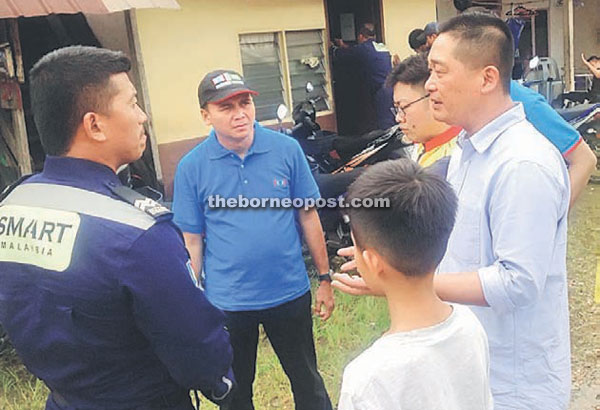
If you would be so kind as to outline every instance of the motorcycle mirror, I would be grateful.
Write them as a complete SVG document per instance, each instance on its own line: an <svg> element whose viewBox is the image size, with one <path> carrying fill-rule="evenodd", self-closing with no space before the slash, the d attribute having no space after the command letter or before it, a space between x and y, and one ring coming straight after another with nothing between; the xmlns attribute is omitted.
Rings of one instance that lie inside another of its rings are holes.
<svg viewBox="0 0 600 410"><path fill-rule="evenodd" d="M286 117L288 113L288 109L284 104L280 104L277 109L277 110L276 114L279 121L281 122Z"/></svg>
<svg viewBox="0 0 600 410"><path fill-rule="evenodd" d="M539 65L540 59L538 56L534 56L529 62L529 68L532 70L536 68Z"/></svg>
<svg viewBox="0 0 600 410"><path fill-rule="evenodd" d="M307 93L311 93L314 89L314 87L312 83L311 82L307 82L305 88Z"/></svg>

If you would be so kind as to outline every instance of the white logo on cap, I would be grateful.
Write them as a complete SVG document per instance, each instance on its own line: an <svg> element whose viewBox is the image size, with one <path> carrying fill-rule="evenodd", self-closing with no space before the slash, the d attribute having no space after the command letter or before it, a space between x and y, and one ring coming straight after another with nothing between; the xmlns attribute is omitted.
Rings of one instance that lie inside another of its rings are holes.
<svg viewBox="0 0 600 410"><path fill-rule="evenodd" d="M239 75L232 73L224 73L215 77L211 80L216 89L220 89L234 84L245 85L242 79Z"/></svg>

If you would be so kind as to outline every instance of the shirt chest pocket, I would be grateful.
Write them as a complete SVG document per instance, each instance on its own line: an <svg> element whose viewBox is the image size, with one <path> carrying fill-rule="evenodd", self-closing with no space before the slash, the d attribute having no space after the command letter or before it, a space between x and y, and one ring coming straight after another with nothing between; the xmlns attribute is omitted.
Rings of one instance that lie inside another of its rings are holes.
<svg viewBox="0 0 600 410"><path fill-rule="evenodd" d="M471 269L475 270L480 267L481 261L481 230L481 209L475 204L467 200L461 201L458 210L454 229L449 240L449 251L454 259L464 265L464 270Z"/></svg>
<svg viewBox="0 0 600 410"><path fill-rule="evenodd" d="M273 189L273 196L279 198L290 198L291 196L289 184L289 182L284 186L276 186L278 185L273 186L272 191ZM276 184L276 182L273 183Z"/></svg>

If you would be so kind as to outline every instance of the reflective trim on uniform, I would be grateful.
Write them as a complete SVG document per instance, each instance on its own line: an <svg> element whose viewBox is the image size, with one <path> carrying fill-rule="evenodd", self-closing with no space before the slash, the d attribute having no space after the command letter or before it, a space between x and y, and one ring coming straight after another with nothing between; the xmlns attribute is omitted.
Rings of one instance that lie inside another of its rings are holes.
<svg viewBox="0 0 600 410"><path fill-rule="evenodd" d="M223 394L220 396L216 396L212 393L212 398L216 401L220 401L224 399L231 391L233 386L233 382L225 376L222 376L222 381L227 387L227 391Z"/></svg>
<svg viewBox="0 0 600 410"><path fill-rule="evenodd" d="M155 221L151 216L129 204L119 200L97 193L74 187L54 184L36 183L31 183L17 186L0 205L20 205L74 212L100 218L146 230L153 226Z"/></svg>

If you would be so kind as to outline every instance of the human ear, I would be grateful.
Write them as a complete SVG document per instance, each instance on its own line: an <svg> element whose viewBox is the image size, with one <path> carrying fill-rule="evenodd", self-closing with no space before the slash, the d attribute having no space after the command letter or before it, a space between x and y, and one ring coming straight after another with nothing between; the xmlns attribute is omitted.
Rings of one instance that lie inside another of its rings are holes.
<svg viewBox="0 0 600 410"><path fill-rule="evenodd" d="M206 125L210 126L212 125L211 118L210 114L207 109L203 108L200 109L201 116L203 120Z"/></svg>
<svg viewBox="0 0 600 410"><path fill-rule="evenodd" d="M99 114L93 112L89 112L84 115L82 123L83 128L86 136L97 142L102 142L107 140L107 138L103 131L103 123L101 118Z"/></svg>
<svg viewBox="0 0 600 410"><path fill-rule="evenodd" d="M481 92L483 94L489 94L500 86L500 74L498 68L494 66L486 66L481 73L482 77Z"/></svg>
<svg viewBox="0 0 600 410"><path fill-rule="evenodd" d="M375 277L379 278L383 272L384 268L383 261L380 255L376 251L369 249L362 251L362 256L366 266L370 273Z"/></svg>

